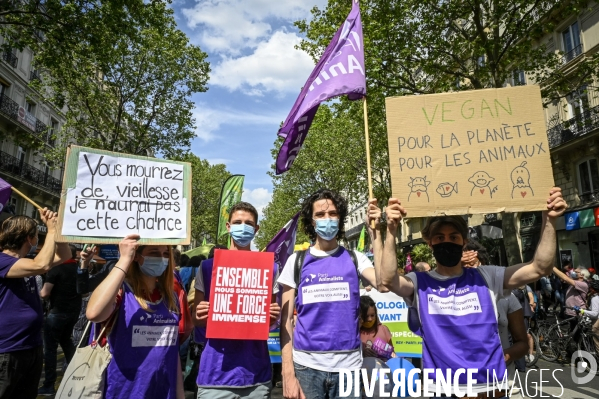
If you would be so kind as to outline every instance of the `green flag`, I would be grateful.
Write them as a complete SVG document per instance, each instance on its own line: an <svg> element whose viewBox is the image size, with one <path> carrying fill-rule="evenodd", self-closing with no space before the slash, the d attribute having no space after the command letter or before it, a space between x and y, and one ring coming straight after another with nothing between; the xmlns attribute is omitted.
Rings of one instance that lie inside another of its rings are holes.
<svg viewBox="0 0 599 399"><path fill-rule="evenodd" d="M221 194L218 229L216 239L220 238L222 235L227 234L226 224L228 221L230 210L232 206L241 200L242 193L243 189L244 175L233 175L224 183Z"/></svg>
<svg viewBox="0 0 599 399"><path fill-rule="evenodd" d="M361 231L359 240L357 246L356 250L362 252L364 251L365 243L365 232L366 234L365 226L364 226Z"/></svg>
<svg viewBox="0 0 599 399"><path fill-rule="evenodd" d="M207 245L205 236L203 239L202 246L206 246Z"/></svg>

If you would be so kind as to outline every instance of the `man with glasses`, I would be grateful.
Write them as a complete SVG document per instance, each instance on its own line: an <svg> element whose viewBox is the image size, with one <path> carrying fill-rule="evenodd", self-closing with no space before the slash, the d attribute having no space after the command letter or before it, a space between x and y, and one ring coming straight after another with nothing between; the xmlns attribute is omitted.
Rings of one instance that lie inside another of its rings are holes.
<svg viewBox="0 0 599 399"><path fill-rule="evenodd" d="M360 310L360 277L365 280L365 285L377 286L375 272L372 263L363 253L350 252L340 246L338 240L344 237L344 221L347 215L347 201L336 192L326 189L321 189L306 199L302 207L301 216L304 231L315 244L307 251L296 253L289 257L278 281L282 286L282 317L281 321L282 373L285 399L339 397L339 369L355 370L362 367L362 356L360 348L359 316ZM382 240L377 229L381 213L374 199L368 204L368 219L367 224L372 243L375 264L382 259ZM350 398L360 398L360 392L352 392ZM294 308L297 308L297 322L293 323ZM374 230L369 227L372 220L377 226Z"/></svg>

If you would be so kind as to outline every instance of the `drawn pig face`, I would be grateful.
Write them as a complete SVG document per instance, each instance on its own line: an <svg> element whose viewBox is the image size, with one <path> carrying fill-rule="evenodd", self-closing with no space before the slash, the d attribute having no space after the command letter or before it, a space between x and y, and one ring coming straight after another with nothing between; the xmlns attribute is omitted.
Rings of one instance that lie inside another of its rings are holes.
<svg viewBox="0 0 599 399"><path fill-rule="evenodd" d="M490 176L487 172L483 171L477 171L473 176L468 179L468 181L475 185L476 187L480 187L482 188L487 186L496 179Z"/></svg>

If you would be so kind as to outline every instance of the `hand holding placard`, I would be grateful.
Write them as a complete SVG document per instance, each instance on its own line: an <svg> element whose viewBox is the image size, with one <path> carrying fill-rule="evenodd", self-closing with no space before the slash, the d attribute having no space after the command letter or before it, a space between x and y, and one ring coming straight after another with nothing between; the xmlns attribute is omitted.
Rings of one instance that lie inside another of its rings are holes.
<svg viewBox="0 0 599 399"><path fill-rule="evenodd" d="M270 309L272 296L274 259L274 253L244 251L216 250L213 265L210 292L210 298L206 336L208 338L267 340L271 321L272 313ZM198 306L197 313L198 319L204 315Z"/></svg>
<svg viewBox="0 0 599 399"><path fill-rule="evenodd" d="M168 161L164 160L72 146L67 155L67 165L61 202L61 241L68 241L106 243L117 243L119 238L131 233L137 233L144 237L143 244L188 244L190 239L190 178L191 168L188 163Z"/></svg>

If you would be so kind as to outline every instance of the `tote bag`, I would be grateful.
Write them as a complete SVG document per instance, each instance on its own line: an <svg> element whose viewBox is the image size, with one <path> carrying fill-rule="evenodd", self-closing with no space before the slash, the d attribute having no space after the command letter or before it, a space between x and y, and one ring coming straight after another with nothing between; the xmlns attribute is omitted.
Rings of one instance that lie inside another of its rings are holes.
<svg viewBox="0 0 599 399"><path fill-rule="evenodd" d="M102 399L105 387L106 371L112 357L108 348L108 343L103 347L95 342L99 342L110 322L110 318L100 333L98 337L91 345L81 348L81 340L72 359L68 366L55 397L55 399L70 399L74 398L91 399ZM88 330L91 322L88 322L82 338L86 336ZM112 320L118 311L118 310L113 313Z"/></svg>

